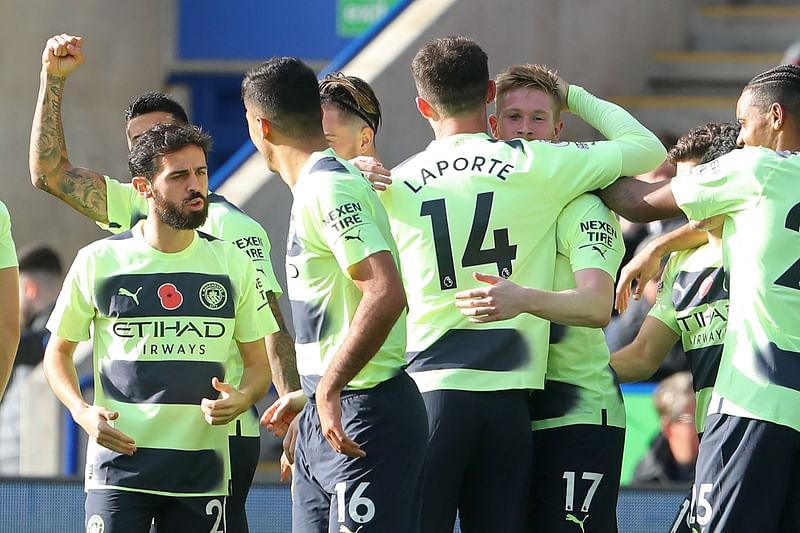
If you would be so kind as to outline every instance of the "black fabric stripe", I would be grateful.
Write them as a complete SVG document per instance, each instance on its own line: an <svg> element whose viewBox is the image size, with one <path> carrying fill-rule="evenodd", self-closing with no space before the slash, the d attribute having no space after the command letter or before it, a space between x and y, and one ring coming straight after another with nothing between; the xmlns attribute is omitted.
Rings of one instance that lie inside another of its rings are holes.
<svg viewBox="0 0 800 533"><path fill-rule="evenodd" d="M685 351L693 377L693 387L696 392L704 388L713 387L715 383L723 350L723 344L716 345Z"/></svg>
<svg viewBox="0 0 800 533"><path fill-rule="evenodd" d="M207 199L209 203L216 203L225 204L225 206L235 211L245 214L239 207L229 201L223 196L216 193L208 193Z"/></svg>
<svg viewBox="0 0 800 533"><path fill-rule="evenodd" d="M132 230L126 231L106 238L105 240L125 240L133 238ZM121 226L117 223L116 226L109 225L109 227L119 227Z"/></svg>
<svg viewBox="0 0 800 533"><path fill-rule="evenodd" d="M222 240L218 238L204 232L198 230L197 232L200 238L210 242Z"/></svg>
<svg viewBox="0 0 800 533"><path fill-rule="evenodd" d="M316 389L321 379L321 375L304 375L300 377L301 383L301 387L305 395L309 398L314 398Z"/></svg>
<svg viewBox="0 0 800 533"><path fill-rule="evenodd" d="M452 329L423 351L406 353L406 358L409 363L407 370L409 373L440 369L469 369L491 371L507 371L519 369L531 360L530 348L520 333L514 329L470 330L461 329Z"/></svg>
<svg viewBox="0 0 800 533"><path fill-rule="evenodd" d="M672 297L675 310L679 312L685 309L711 303L729 298L725 278L726 274L722 267L709 267L699 271L693 272L683 271L679 272L672 287L673 293ZM699 295L699 291L704 281L711 276L713 282L705 295Z"/></svg>
<svg viewBox="0 0 800 533"><path fill-rule="evenodd" d="M158 491L180 493L198 493L211 491L222 484L222 478L224 474L224 458L217 450L200 450L194 451L184 450L147 448L139 447L131 457L98 446L92 477L108 485Z"/></svg>
<svg viewBox="0 0 800 533"><path fill-rule="evenodd" d="M235 313L235 295L230 279L227 275L215 275L196 272L181 272L175 273L129 274L108 277L101 282L97 290L96 301L101 313L119 318L132 318L151 317L166 318L171 316L196 317L233 318ZM216 310L216 302L221 301L223 293L225 302ZM223 292L215 291L216 284L222 285ZM176 303L181 303L178 307L172 308ZM208 292L213 290L217 296Z"/></svg>
<svg viewBox="0 0 800 533"><path fill-rule="evenodd" d="M307 344L320 341L325 335L325 315L324 311L320 305L302 301L290 300L294 328L295 330L295 342L299 344Z"/></svg>
<svg viewBox="0 0 800 533"><path fill-rule="evenodd" d="M216 398L219 394L211 386L211 380L214 376L223 381L225 376L224 366L218 362L192 361L133 361L104 359L102 363L100 377L104 393L114 400L127 403L147 403L199 405L202 398Z"/></svg>
<svg viewBox="0 0 800 533"><path fill-rule="evenodd" d="M768 379L773 384L800 392L800 352L787 351L780 348L773 343L769 343L763 351L756 349L754 351L755 367L757 372Z"/></svg>
<svg viewBox="0 0 800 533"><path fill-rule="evenodd" d="M303 251L303 247L300 241L297 236L295 229L294 231L293 216L290 220L290 231L287 237L287 250L286 255L289 257L295 257L300 255Z"/></svg>
<svg viewBox="0 0 800 533"><path fill-rule="evenodd" d="M538 421L561 417L569 413L578 402L580 398L580 387L572 384L556 381L547 380L543 390L534 390L530 396L530 401L531 421Z"/></svg>
<svg viewBox="0 0 800 533"><path fill-rule="evenodd" d="M309 173L324 172L336 172L349 173L346 167L334 157L330 156L327 156L320 159L315 163L312 166Z"/></svg>

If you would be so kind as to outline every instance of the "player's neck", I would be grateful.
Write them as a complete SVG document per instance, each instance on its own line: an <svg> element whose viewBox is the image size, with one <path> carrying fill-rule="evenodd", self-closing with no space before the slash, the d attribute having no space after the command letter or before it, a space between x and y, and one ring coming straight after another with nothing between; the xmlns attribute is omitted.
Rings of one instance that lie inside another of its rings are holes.
<svg viewBox="0 0 800 533"><path fill-rule="evenodd" d="M721 249L722 247L722 232L723 226L719 226L719 227L707 232L708 238L708 243L711 247Z"/></svg>
<svg viewBox="0 0 800 533"><path fill-rule="evenodd" d="M194 230L176 229L159 220L155 214L151 213L145 220L140 229L145 241L151 247L161 252L168 253L177 253L182 251L188 247L192 242L194 238Z"/></svg>
<svg viewBox="0 0 800 533"><path fill-rule="evenodd" d="M430 121L436 139L442 139L450 136L459 134L482 133L486 133L488 125L488 118L484 109L483 112L460 117L446 117Z"/></svg>
<svg viewBox="0 0 800 533"><path fill-rule="evenodd" d="M324 136L317 138L311 138L299 140L295 142L281 145L274 148L272 155L272 159L273 167L287 185L293 189L299 179L303 167L309 159L312 153L326 150L329 146Z"/></svg>

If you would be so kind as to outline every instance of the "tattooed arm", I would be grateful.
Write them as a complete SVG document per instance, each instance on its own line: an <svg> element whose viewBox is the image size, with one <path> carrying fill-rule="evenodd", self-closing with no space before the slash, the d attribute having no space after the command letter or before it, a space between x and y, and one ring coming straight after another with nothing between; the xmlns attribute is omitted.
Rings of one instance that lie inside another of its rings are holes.
<svg viewBox="0 0 800 533"><path fill-rule="evenodd" d="M62 94L66 78L83 63L82 38L61 34L48 40L42 55L42 68L39 92L31 132L29 163L32 183L36 187L55 196L84 215L98 222L107 223L106 186L104 175L89 169L74 167L68 159L62 122L61 111Z"/></svg>
<svg viewBox="0 0 800 533"><path fill-rule="evenodd" d="M288 331L274 292L270 291L266 295L273 315L279 327L279 331L266 337L267 351L274 383L280 396L296 390L300 389L300 382L297 368L294 342Z"/></svg>

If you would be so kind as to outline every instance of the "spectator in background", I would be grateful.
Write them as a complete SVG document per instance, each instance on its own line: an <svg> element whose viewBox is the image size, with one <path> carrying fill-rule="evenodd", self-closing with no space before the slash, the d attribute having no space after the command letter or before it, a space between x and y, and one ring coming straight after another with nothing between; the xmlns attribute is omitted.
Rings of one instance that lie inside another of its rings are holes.
<svg viewBox="0 0 800 533"><path fill-rule="evenodd" d="M26 378L43 359L45 345L49 334L45 326L61 287L62 277L62 267L59 257L50 246L39 244L34 244L22 248L19 252L19 321L22 332L6 394L0 405L0 474L14 475L19 473L20 447L20 412L22 387Z"/></svg>
<svg viewBox="0 0 800 533"><path fill-rule="evenodd" d="M654 392L654 402L660 418L661 430L652 443L649 450L637 467L634 473L634 483L651 483L664 484L674 482L688 482L692 480L699 447L699 442L695 427L695 410L696 402L692 382L691 372L679 372L663 380Z"/></svg>

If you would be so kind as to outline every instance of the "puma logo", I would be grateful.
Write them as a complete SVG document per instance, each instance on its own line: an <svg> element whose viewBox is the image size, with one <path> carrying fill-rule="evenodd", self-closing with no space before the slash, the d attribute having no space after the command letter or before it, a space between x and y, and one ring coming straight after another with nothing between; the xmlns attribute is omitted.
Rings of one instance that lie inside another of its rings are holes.
<svg viewBox="0 0 800 533"><path fill-rule="evenodd" d="M604 260L606 259L606 255L605 257L606 252L597 246L595 245L594 245L590 248L593 250L599 253Z"/></svg>
<svg viewBox="0 0 800 533"><path fill-rule="evenodd" d="M359 533L359 532L363 527L363 525L358 527L355 531L350 530L347 526L343 525L340 525L339 532L340 533Z"/></svg>
<svg viewBox="0 0 800 533"><path fill-rule="evenodd" d="M580 520L572 514L568 513L566 516L566 521L568 522L572 522L578 524L580 528L582 533L585 533L584 525L589 516L588 514L585 516L583 520Z"/></svg>
<svg viewBox="0 0 800 533"><path fill-rule="evenodd" d="M345 235L344 237L345 241L352 240L357 240L363 243L364 243L363 239L361 237L361 230L359 230L357 234L355 236L351 235ZM356 532L351 532L354 533Z"/></svg>
<svg viewBox="0 0 800 533"><path fill-rule="evenodd" d="M143 287L140 286L135 293L130 292L130 291L123 287L118 289L118 295L125 296L129 297L134 300L134 301L137 306L139 305L138 294L142 289Z"/></svg>

